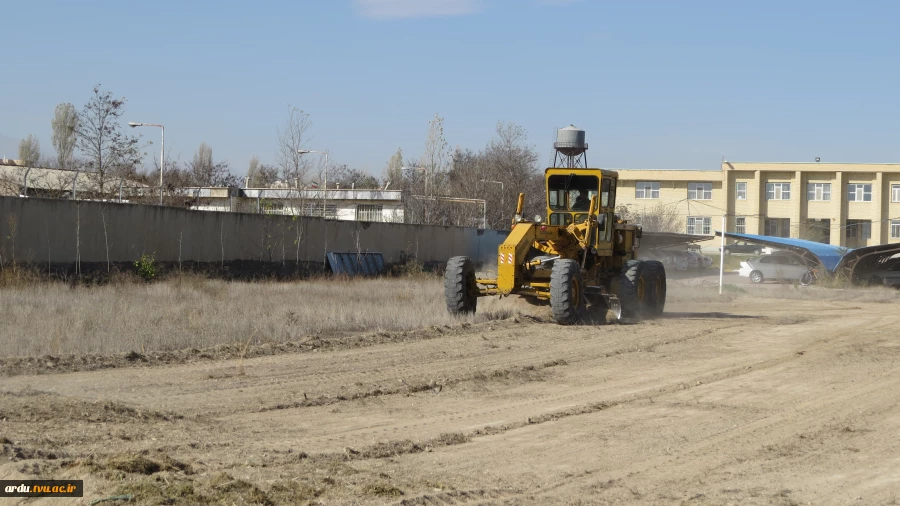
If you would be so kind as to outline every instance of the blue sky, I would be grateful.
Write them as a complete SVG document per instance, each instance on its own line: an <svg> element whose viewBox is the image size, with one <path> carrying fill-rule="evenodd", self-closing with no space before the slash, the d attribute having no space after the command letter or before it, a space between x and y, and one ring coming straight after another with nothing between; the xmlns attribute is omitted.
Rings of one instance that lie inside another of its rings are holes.
<svg viewBox="0 0 900 506"><path fill-rule="evenodd" d="M311 114L311 149L330 150L332 160L378 174L398 146L410 157L422 154L430 118L437 112L445 118L445 134L450 145L479 149L491 139L497 120L519 123L548 164L555 129L572 123L587 131L589 165L602 167L716 169L722 158L739 161L822 161L900 162L900 31L900 2L754 1L447 0L218 1L60 1L34 0L3 5L7 37L2 58L5 77L0 82L0 141L8 156L10 141L34 133L50 153L50 121L56 103L71 102L81 109L95 83L128 100L126 120L165 123L168 151L187 161L202 140L212 145L216 159L229 161L235 174L243 174L251 155L274 163L276 128L285 121L289 103ZM158 143L157 130L144 129L143 136Z"/></svg>

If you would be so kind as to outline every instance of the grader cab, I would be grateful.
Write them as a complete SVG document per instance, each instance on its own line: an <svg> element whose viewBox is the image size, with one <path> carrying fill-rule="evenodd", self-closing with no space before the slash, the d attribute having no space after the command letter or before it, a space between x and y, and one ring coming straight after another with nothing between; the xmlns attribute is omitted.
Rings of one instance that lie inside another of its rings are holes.
<svg viewBox="0 0 900 506"><path fill-rule="evenodd" d="M472 261L466 257L453 257L448 260L445 276L445 297L449 312L455 314L476 312L478 298L484 296L526 296L549 302L553 317L559 324L572 324L582 321L589 306L600 306L612 311L616 318L637 318L657 316L663 312L666 296L666 272L661 262L636 260L642 232L640 226L626 223L615 215L615 201L618 176L616 172L590 168L548 168L545 172L546 196L546 220L538 216L531 222L522 217L525 195L520 193L511 232L498 250L496 278L478 278Z"/></svg>

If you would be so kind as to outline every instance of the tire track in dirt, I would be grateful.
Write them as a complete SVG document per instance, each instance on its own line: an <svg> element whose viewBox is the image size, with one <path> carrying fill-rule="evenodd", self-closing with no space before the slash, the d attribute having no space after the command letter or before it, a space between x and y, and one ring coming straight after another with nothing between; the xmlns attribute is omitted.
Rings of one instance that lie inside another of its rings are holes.
<svg viewBox="0 0 900 506"><path fill-rule="evenodd" d="M191 415L224 415L231 411L259 411L285 407L323 404L308 400L331 398L341 401L370 397L377 391L402 394L417 390L423 385L457 384L471 380L484 381L496 373L562 361L572 363L642 351L667 343L688 341L734 325L729 320L718 320L718 327L691 332L679 338L667 336L607 348L606 343L630 339L634 326L599 327L602 337L584 338L584 334L595 329L583 329L548 347L545 342L527 337L534 332L545 332L540 324L511 324L511 328L496 329L482 334L482 329L476 329L473 333L449 336L443 339L384 345L372 349L258 358L241 362L223 362L202 366L195 364L146 368L130 371L100 371L67 374L63 385L55 376L23 376L6 379L1 387L8 391L26 387L90 399L113 397L116 401L144 405L167 410L188 410Z"/></svg>
<svg viewBox="0 0 900 506"><path fill-rule="evenodd" d="M518 496L521 492L516 490L498 489L477 489L473 490L465 490L445 492L433 494L426 494L413 498L404 499L398 502L398 506L432 506L459 505L473 503L483 503L486 501L491 501L504 500Z"/></svg>
<svg viewBox="0 0 900 506"><path fill-rule="evenodd" d="M294 402L289 404L280 404L259 409L257 413L286 409L291 409L318 406L324 406L338 403L391 395L415 393L429 391L440 393L444 388L475 381L488 381L500 379L514 378L520 381L542 381L545 371L553 367L569 365L562 359L556 359L541 364L512 367L504 369L496 369L492 371L482 372L446 379L440 382L433 381L418 383L407 383L401 378L402 388L390 388L361 391L348 395L305 397L303 401Z"/></svg>
<svg viewBox="0 0 900 506"><path fill-rule="evenodd" d="M458 371L477 368L467 363L476 361L483 366L485 357L463 357L457 360L442 360L440 364L432 362L425 366L417 367L406 364L379 369L380 380L372 381L372 374L355 372L344 375L325 374L330 381L345 387L350 384L373 389L340 394L322 393L312 397L308 395L303 401L260 408L257 412L317 406L387 395L407 394L454 386L470 382L513 377L554 367L605 359L625 354L652 351L662 345L678 344L705 337L718 331L727 330L737 325L725 325L712 329L705 329L679 338L667 337L645 343L638 343L606 351L599 350L596 342L583 341L574 343L567 351L553 350L556 355L549 355L546 348L538 346L536 351L530 353L516 352L512 358L490 361L486 365L500 368L486 371L480 369L472 373L459 375ZM403 387L384 386L398 381ZM358 379L368 379L368 383L360 383ZM518 365L530 361L531 365ZM265 383L275 383L271 379ZM536 378L524 381L540 380Z"/></svg>
<svg viewBox="0 0 900 506"><path fill-rule="evenodd" d="M772 414L742 426L715 434L674 455L651 458L628 464L604 475L605 479L616 481L630 478L634 481L652 473L654 481L682 482L691 478L679 475L678 469L690 468L692 476L702 476L726 469L735 458L733 448L754 448L752 441L768 439L773 444L794 439L800 434L809 434L812 430L827 431L829 426L843 426L842 421L858 417L863 409L868 413L897 413L900 405L900 389L892 388L897 382L900 366L896 366L881 372L878 376L859 383L851 384L839 393L824 397L814 396L808 401L785 407ZM523 491L519 498L524 502L540 504L555 497L582 496L588 483L597 481L597 476L587 476L582 479L569 480L551 487L543 486L538 490ZM860 338L860 333L847 333L838 328L813 345L805 347L811 353L836 345L851 345ZM893 327L896 322L886 323L880 318L872 318L862 326L868 326L870 335L883 335L883 331ZM754 373L790 363L790 357L782 357L782 361L774 357L765 367L754 366ZM703 388L715 387L714 381L703 382ZM719 382L739 378L739 374L720 379ZM872 399L869 404L860 404L860 399ZM836 493L841 485L830 483ZM698 469L696 462L702 462Z"/></svg>
<svg viewBox="0 0 900 506"><path fill-rule="evenodd" d="M896 383L895 376L888 374L832 397L826 401L816 399L776 413L733 430L727 430L708 438L673 456L658 457L630 464L609 474L609 480L619 480L652 472L658 481L675 481L686 478L677 473L679 468L691 468L691 476L709 474L727 468L735 459L734 455L722 450L749 446L754 441L768 438L774 444L810 431L810 423L817 424L818 430L823 430L826 425L834 424L833 420L851 417L859 411L858 399L875 396L888 401L894 408L900 400L900 390L888 388ZM550 498L561 495L576 495L591 481L596 481L594 476L581 481L577 479L551 487L542 487L539 497ZM772 439L774 433L787 435L777 440ZM892 394L887 400L881 394L887 390ZM538 491L529 491L522 495L532 495ZM900 373L899 367L893 370L894 375ZM761 438L759 434L765 434L767 438Z"/></svg>
<svg viewBox="0 0 900 506"><path fill-rule="evenodd" d="M456 406L452 411L433 416L421 417L413 423L408 416L397 424L387 420L362 427L336 427L326 423L322 428L323 436L306 434L303 439L304 451L329 453L328 447L356 447L359 441L383 441L388 445L409 440L395 440L396 434L412 434L421 435L441 432L441 426L461 427L466 441L479 436L499 434L528 425L591 413L627 403L663 396L698 386L726 380L750 373L775 367L798 358L793 351L768 359L742 362L738 365L725 367L713 365L711 370L664 383L637 387L632 383L617 388L628 390L626 394L609 396L610 385L577 388L567 392L536 396L530 399L512 401L489 407L473 406L477 401ZM329 418L328 413L316 412L313 416L320 421ZM832 332L832 336L839 335L843 331L839 329ZM819 337L822 346L829 340ZM367 451L360 451L358 455L366 455ZM740 332L740 328L730 330Z"/></svg>

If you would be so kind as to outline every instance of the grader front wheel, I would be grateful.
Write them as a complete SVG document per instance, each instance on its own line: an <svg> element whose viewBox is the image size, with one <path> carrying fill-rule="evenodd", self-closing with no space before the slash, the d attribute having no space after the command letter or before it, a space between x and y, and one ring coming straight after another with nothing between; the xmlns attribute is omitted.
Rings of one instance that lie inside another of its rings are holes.
<svg viewBox="0 0 900 506"><path fill-rule="evenodd" d="M478 292L474 267L469 257L451 257L447 263L444 282L446 303L448 310L452 315L476 313Z"/></svg>
<svg viewBox="0 0 900 506"><path fill-rule="evenodd" d="M567 325L577 323L581 317L585 307L584 285L579 264L575 260L567 259L556 259L553 265L550 282L550 300L551 310L554 320L560 324Z"/></svg>

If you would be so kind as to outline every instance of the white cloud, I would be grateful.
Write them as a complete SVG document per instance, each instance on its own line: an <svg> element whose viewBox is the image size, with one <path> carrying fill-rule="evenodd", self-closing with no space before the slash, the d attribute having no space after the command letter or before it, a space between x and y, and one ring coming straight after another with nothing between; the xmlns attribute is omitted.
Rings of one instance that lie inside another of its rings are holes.
<svg viewBox="0 0 900 506"><path fill-rule="evenodd" d="M360 14L366 17L378 19L389 19L404 18L450 16L470 14L480 9L480 0L353 0Z"/></svg>

